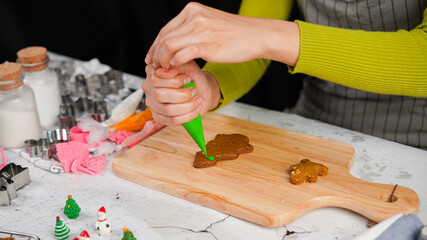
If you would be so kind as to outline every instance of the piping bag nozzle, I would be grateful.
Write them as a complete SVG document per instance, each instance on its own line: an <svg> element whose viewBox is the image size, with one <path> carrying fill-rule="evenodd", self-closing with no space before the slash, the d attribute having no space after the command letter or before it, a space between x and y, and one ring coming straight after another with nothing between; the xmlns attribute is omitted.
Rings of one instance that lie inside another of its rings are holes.
<svg viewBox="0 0 427 240"><path fill-rule="evenodd" d="M200 148L206 157L210 160L214 160L214 156L207 156L206 148L203 130L201 118L201 117L200 113L197 117L192 120L188 122L183 124L184 127L189 134L197 144ZM194 87L195 89L195 86L193 82L191 82L186 85L182 88L190 87Z"/></svg>

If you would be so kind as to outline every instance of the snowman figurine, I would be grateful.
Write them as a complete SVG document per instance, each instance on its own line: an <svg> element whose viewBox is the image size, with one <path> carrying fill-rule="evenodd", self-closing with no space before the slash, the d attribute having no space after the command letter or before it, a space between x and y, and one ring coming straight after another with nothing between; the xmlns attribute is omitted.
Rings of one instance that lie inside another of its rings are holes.
<svg viewBox="0 0 427 240"><path fill-rule="evenodd" d="M111 235L112 231L111 228L110 223L107 219L105 208L102 206L98 211L98 219L96 223L96 229L98 230L99 236L107 236Z"/></svg>

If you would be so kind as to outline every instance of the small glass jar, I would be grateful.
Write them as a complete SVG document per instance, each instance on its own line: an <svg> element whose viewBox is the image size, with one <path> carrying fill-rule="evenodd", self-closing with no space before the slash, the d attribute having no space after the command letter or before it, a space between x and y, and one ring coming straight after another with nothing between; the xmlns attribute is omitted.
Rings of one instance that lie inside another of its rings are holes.
<svg viewBox="0 0 427 240"><path fill-rule="evenodd" d="M36 106L34 94L31 88L23 83L23 78L20 64L6 62L0 65L0 146L7 148L20 148L24 146L25 140L32 139L38 139L42 137L42 132Z"/></svg>
<svg viewBox="0 0 427 240"><path fill-rule="evenodd" d="M24 83L28 85L33 89L35 96L38 113L42 127L48 129L56 125L60 109L61 99L58 81L58 77L55 71L49 68L48 67L49 59L46 48L42 47L28 47L21 50L17 53L18 59L18 63L21 64L25 76L24 79Z"/></svg>

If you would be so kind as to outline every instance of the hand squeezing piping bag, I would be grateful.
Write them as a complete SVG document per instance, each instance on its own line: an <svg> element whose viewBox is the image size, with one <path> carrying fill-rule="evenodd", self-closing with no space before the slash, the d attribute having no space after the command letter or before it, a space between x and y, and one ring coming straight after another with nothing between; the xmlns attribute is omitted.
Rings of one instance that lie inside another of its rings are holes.
<svg viewBox="0 0 427 240"><path fill-rule="evenodd" d="M206 157L210 160L214 160L214 156L207 156L205 141L204 136L201 119L200 113L197 117L192 120L188 122L183 124L184 127L189 134L197 144L200 148ZM195 86L193 82L191 82L181 88L183 88L190 87L194 87L195 89Z"/></svg>

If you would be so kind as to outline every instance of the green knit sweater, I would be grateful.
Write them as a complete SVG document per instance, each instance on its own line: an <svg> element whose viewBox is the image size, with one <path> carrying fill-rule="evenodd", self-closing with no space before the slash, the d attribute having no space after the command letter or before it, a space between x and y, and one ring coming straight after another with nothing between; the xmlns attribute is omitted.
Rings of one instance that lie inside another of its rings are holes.
<svg viewBox="0 0 427 240"><path fill-rule="evenodd" d="M417 97L427 97L427 9L425 9L422 23L410 31L400 30L396 32L371 32L360 30L351 30L329 27L297 21L300 29L300 55L295 67L289 69L291 73L303 73L336 83L366 91L386 94L403 95ZM260 79L271 61L264 59L256 59L242 63L227 64L217 63L207 63L202 70L211 72L216 78L222 93L222 97L219 108L239 98L248 92ZM294 1L260 0L243 0L239 11L240 15L254 17L278 19L288 19ZM353 46L357 41L357 49Z"/></svg>

